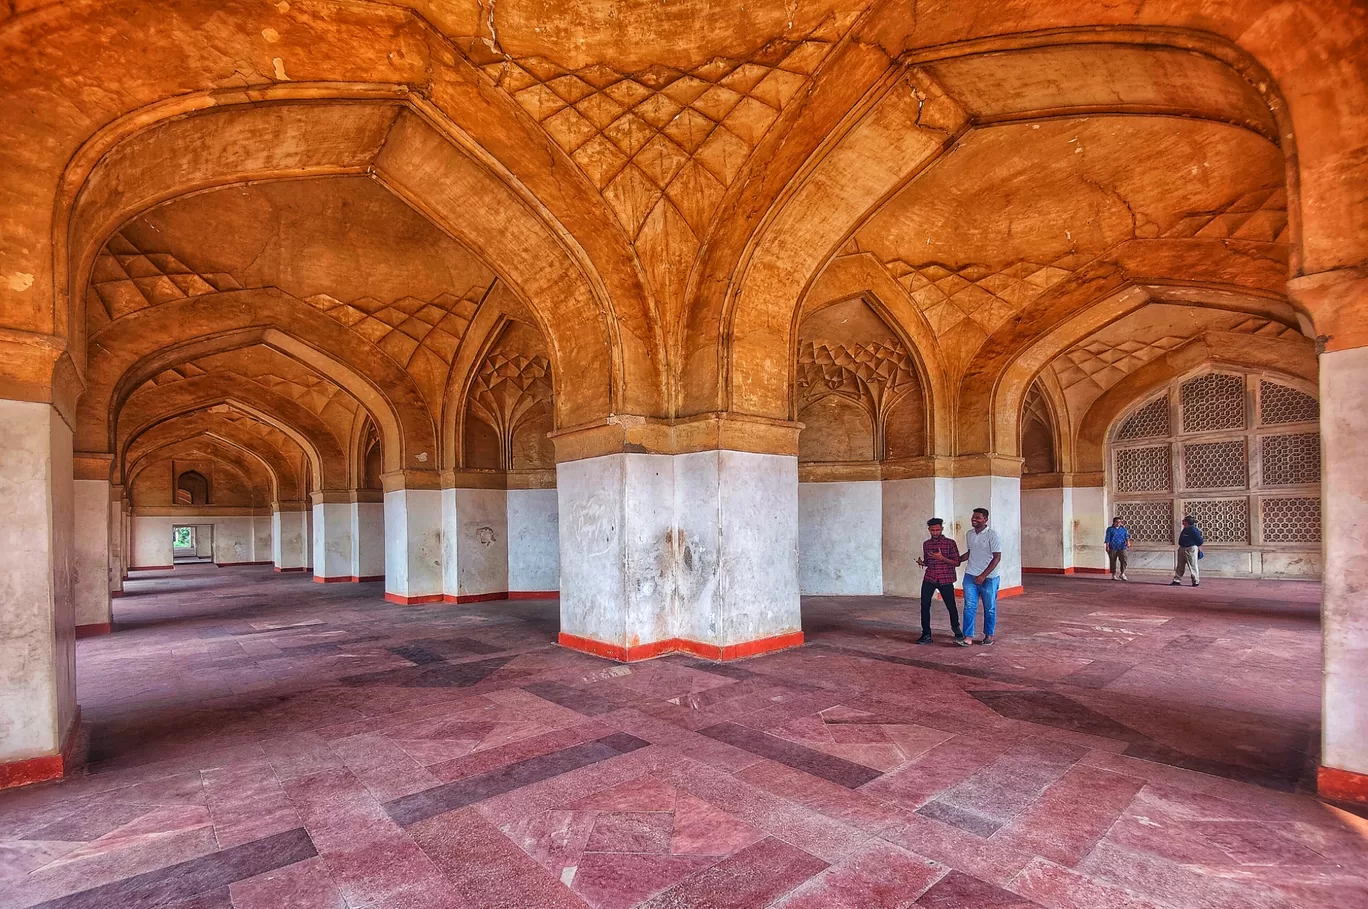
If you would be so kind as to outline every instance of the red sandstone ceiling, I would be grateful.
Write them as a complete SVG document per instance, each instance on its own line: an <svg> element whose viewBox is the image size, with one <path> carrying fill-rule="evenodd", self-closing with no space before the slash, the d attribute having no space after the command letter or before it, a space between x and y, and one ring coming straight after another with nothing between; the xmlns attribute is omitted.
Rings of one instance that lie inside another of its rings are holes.
<svg viewBox="0 0 1368 909"><path fill-rule="evenodd" d="M660 419L717 411L791 420L799 409L802 343L889 350L920 389L918 442L927 454L1014 453L1016 414L1037 377L1074 427L1097 400L1205 347L1303 371L1317 313L1288 295L1287 277L1363 262L1368 151L1368 28L1349 3L1109 4L1071 8L1009 0L986 11L967 3L615 2L212 3L97 0L93 5L21 3L0 10L0 304L16 389L74 388L79 450L113 455L125 475L149 443L244 451L288 493L351 484L367 419L383 441L387 472L466 468L477 449L484 469L548 468L549 447L527 442L518 426L590 426L623 414Z"/></svg>

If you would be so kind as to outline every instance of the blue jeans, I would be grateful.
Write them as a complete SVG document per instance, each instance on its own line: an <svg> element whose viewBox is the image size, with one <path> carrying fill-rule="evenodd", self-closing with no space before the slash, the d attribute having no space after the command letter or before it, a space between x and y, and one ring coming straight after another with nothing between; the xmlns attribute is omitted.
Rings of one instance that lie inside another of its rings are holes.
<svg viewBox="0 0 1368 909"><path fill-rule="evenodd" d="M966 575L963 582L964 604L963 631L967 638L974 635L975 622L980 599L984 607L984 635L994 636L996 620L996 603L1000 582L1000 576L989 577L981 584L976 583L973 575Z"/></svg>

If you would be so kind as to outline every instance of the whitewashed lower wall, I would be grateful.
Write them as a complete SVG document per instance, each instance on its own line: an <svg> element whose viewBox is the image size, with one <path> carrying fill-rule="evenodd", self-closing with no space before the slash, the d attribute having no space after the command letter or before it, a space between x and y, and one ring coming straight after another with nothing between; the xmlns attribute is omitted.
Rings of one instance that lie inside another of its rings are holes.
<svg viewBox="0 0 1368 909"><path fill-rule="evenodd" d="M798 561L800 590L803 595L879 595L883 593L883 520L882 483L877 481L800 483L798 487Z"/></svg>
<svg viewBox="0 0 1368 909"><path fill-rule="evenodd" d="M172 528L180 525L213 526L213 558L217 564L272 562L272 516L268 514L258 515L221 515L209 514L143 515L135 513L133 517L133 550L130 568L139 568L171 566L173 562Z"/></svg>
<svg viewBox="0 0 1368 909"><path fill-rule="evenodd" d="M507 490L507 590L512 591L555 591L559 589L560 562L559 552L557 491L553 489Z"/></svg>

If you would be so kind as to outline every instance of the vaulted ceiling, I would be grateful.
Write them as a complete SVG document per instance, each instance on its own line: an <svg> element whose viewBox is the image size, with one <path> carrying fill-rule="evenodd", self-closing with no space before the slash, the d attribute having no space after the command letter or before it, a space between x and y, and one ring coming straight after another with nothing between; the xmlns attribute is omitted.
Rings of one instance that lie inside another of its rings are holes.
<svg viewBox="0 0 1368 909"><path fill-rule="evenodd" d="M355 485L367 425L382 438L386 472L549 467L550 447L518 429L600 425L626 415L666 421L719 412L779 421L796 419L817 349L896 348L921 396L917 447L927 455L1015 454L1022 401L1038 379L1071 425L1136 370L1215 348L1304 374L1331 316L1289 292L1288 280L1368 260L1362 213L1368 200L1368 27L1349 1L1120 4L777 2L458 2L29 2L0 6L0 290L9 393L74 399L78 451L110 454L123 481L152 455L238 451L281 497Z"/></svg>

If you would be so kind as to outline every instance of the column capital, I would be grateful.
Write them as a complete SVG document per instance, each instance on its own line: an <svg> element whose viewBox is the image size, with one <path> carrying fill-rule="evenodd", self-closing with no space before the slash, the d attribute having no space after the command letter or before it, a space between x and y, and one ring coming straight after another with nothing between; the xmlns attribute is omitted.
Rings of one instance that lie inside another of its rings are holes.
<svg viewBox="0 0 1368 909"><path fill-rule="evenodd" d="M96 452L74 452L73 460L74 479L81 480L110 481L113 458L112 454Z"/></svg>
<svg viewBox="0 0 1368 909"><path fill-rule="evenodd" d="M305 512L310 510L311 506L310 502L303 500L289 500L285 501L278 501L271 503L271 509L275 512Z"/></svg>
<svg viewBox="0 0 1368 909"><path fill-rule="evenodd" d="M424 470L402 469L383 474L380 477L384 493L407 489L442 489L442 472L435 470Z"/></svg>
<svg viewBox="0 0 1368 909"><path fill-rule="evenodd" d="M1341 350L1368 346L1368 267L1347 267L1291 278L1287 284L1287 292L1292 301L1310 315L1317 337L1318 352Z"/></svg>
<svg viewBox="0 0 1368 909"><path fill-rule="evenodd" d="M717 450L729 450L765 454L796 456L798 451L798 434L804 424L747 414L712 412L671 419L618 414L599 422L570 427L551 433L558 463L618 453L683 454Z"/></svg>
<svg viewBox="0 0 1368 909"><path fill-rule="evenodd" d="M1022 488L1027 489L1072 488L1103 487L1105 483L1105 476L1103 472L1082 472L1076 473L1056 472L1037 474L1022 474Z"/></svg>

